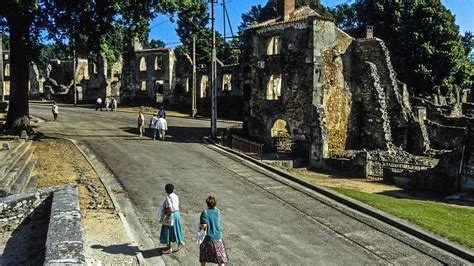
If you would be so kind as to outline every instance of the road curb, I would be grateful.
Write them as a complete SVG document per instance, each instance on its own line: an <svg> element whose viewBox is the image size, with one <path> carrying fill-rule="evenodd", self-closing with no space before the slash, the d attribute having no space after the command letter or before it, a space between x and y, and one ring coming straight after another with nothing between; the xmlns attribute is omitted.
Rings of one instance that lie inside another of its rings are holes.
<svg viewBox="0 0 474 266"><path fill-rule="evenodd" d="M143 231L140 230L138 238L133 232L132 228L126 218L123 210L126 209L127 215L129 217L132 219L137 220L133 223L139 223L138 219L134 211L130 206L126 207L119 203L119 201L115 196L112 190L112 186L110 185L110 181L104 180L104 174L100 174L108 169L103 165L100 167L96 164L101 163L96 160L92 160L80 146L76 140L64 138L66 140L70 141L77 148L92 167L96 173L99 177L113 203L115 210L118 214L120 219L128 238L129 238L133 245L139 246L139 241L144 247L149 249L154 248L153 242L146 235ZM136 257L140 265L147 265L147 264L141 251L139 247L137 253ZM166 265L161 257L157 257L151 265ZM115 181L113 186L120 186L120 189L124 190L119 183ZM115 177L109 170L108 176ZM139 230L144 227L138 228L135 226L134 230ZM141 238L141 241L137 240Z"/></svg>
<svg viewBox="0 0 474 266"><path fill-rule="evenodd" d="M288 172L278 168L271 166L256 159L231 149L218 144L210 138L204 137L204 141L234 156L237 156L245 160L249 161L262 168L312 190L313 190L337 202L363 213L392 226L402 231L418 238L430 244L448 252L466 260L470 262L474 262L474 251L471 250L452 241L442 238L414 225L410 224L403 220L374 208L368 205L348 197L315 184L311 184Z"/></svg>

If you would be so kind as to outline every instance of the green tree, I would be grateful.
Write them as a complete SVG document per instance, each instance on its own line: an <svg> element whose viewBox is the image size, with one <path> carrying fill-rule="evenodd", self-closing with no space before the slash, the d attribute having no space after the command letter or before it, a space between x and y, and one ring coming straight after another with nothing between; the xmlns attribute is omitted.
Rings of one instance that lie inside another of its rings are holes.
<svg viewBox="0 0 474 266"><path fill-rule="evenodd" d="M469 56L471 53L474 47L474 36L471 31L466 31L464 35L462 36L462 40L463 46L465 50L465 56Z"/></svg>
<svg viewBox="0 0 474 266"><path fill-rule="evenodd" d="M144 44L144 48L148 49L153 48L164 48L166 47L166 43L159 39L150 39L152 40L148 41Z"/></svg>
<svg viewBox="0 0 474 266"><path fill-rule="evenodd" d="M398 74L398 78L412 87L417 94L431 94L436 86L440 86L445 92L464 89L471 81L461 82L459 77L470 78L470 65L465 63L465 49L462 44L459 28L455 23L454 15L438 0L428 1L402 1L380 0L359 0L349 7L344 5L338 7L332 11L336 19L336 23L355 37L362 37L365 32L365 26L370 25L374 26L374 34L385 42L390 51L392 62Z"/></svg>
<svg viewBox="0 0 474 266"><path fill-rule="evenodd" d="M2 36L2 44L3 50L9 50L9 44L10 40L9 39L9 35L6 34L2 32L0 32L0 33Z"/></svg>

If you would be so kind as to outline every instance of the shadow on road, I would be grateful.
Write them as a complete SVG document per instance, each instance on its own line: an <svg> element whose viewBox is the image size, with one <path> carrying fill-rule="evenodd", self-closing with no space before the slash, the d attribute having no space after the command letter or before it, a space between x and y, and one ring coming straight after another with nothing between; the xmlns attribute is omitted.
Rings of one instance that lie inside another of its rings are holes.
<svg viewBox="0 0 474 266"><path fill-rule="evenodd" d="M137 246L133 246L127 243L128 244L122 244L106 246L100 245L92 245L91 247L94 249L100 249L104 252L111 254L121 254L125 255L134 256L140 252L139 248Z"/></svg>
<svg viewBox="0 0 474 266"><path fill-rule="evenodd" d="M209 129L205 128L197 127L189 127L169 126L166 132L166 136L165 141L167 142L184 143L202 143L202 137L209 135ZM153 131L149 128L145 128L145 134L143 138L139 138L138 133L138 129L135 127L123 127L119 129L127 133L133 134L137 137L130 138L126 138L126 140L136 140L140 139L147 140L153 140Z"/></svg>

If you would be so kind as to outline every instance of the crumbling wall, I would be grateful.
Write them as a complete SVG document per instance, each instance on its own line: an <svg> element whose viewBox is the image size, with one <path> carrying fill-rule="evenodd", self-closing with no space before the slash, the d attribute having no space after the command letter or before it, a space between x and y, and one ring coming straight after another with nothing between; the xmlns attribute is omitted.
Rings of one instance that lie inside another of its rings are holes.
<svg viewBox="0 0 474 266"><path fill-rule="evenodd" d="M360 39L356 41L354 51L356 59L354 63L356 66L361 65L365 62L371 62L376 66L380 87L384 90L388 116L391 130L392 140L395 145L404 148L406 147L407 137L410 120L411 120L409 106L406 106L406 102L407 94L404 95L403 89L396 77L396 74L391 63L389 52L383 41L375 38L370 39Z"/></svg>
<svg viewBox="0 0 474 266"><path fill-rule="evenodd" d="M462 147L464 145L466 145L468 136L468 127L463 127L447 126L428 120L425 121L425 122L429 136L431 147L440 150L451 150Z"/></svg>
<svg viewBox="0 0 474 266"><path fill-rule="evenodd" d="M388 150L392 142L391 130L387 108L385 90L381 87L380 78L378 74L378 70L376 65L370 62L358 62L358 66L353 68L353 81L351 85L353 100L351 111L349 137L347 149L375 149Z"/></svg>
<svg viewBox="0 0 474 266"><path fill-rule="evenodd" d="M324 62L324 96L323 103L325 115L324 122L328 136L328 147L329 151L343 151L346 147L347 134L349 121L350 105L350 100L351 96L349 90L345 85L342 60L336 49L332 48L324 51L321 55Z"/></svg>

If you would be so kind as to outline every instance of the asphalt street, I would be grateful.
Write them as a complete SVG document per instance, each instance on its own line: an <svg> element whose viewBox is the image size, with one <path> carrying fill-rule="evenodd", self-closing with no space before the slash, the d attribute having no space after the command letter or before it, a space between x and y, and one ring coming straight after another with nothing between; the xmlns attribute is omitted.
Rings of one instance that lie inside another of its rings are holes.
<svg viewBox="0 0 474 266"><path fill-rule="evenodd" d="M258 171L235 161L205 146L201 141L202 137L209 134L209 121L184 118L168 117L169 132L166 141L154 141L148 137L138 138L136 126L137 115L130 113L96 111L92 109L60 107L59 121L53 123L50 106L35 105L30 107L30 114L47 120L35 125L36 129L46 135L74 139L86 144L108 167L114 174L130 199L144 229L154 241L157 248L163 247L159 243L160 226L153 216L154 209L163 202L165 196L164 185L171 182L175 185L175 193L180 197L180 207L186 244L185 248L171 255L162 255L166 264L182 264L197 265L199 249L194 243L194 229L199 221L199 214L206 207L205 198L211 194L216 195L222 214L222 224L224 241L228 249L231 264L327 265L408 264L422 264L437 265L441 262L398 240L308 195L274 180ZM217 127L224 127L231 124L219 122Z"/></svg>

